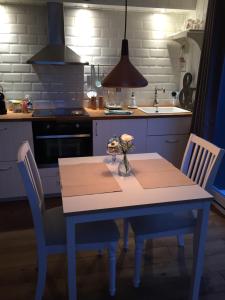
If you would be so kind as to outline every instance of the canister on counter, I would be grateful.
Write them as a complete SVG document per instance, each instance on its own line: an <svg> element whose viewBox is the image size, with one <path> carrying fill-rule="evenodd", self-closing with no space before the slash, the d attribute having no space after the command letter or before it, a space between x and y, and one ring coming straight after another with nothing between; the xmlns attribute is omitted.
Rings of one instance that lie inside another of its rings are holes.
<svg viewBox="0 0 225 300"><path fill-rule="evenodd" d="M96 110L97 108L97 101L96 97L91 97L91 106L90 104L91 107L89 108Z"/></svg>
<svg viewBox="0 0 225 300"><path fill-rule="evenodd" d="M98 102L99 106L99 109L104 109L104 97L103 96L99 96Z"/></svg>

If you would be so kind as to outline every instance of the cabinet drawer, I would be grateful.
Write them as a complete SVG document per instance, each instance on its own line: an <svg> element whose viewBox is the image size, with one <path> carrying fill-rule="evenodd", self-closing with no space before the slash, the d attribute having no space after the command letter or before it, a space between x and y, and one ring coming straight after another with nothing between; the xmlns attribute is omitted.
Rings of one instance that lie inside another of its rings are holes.
<svg viewBox="0 0 225 300"><path fill-rule="evenodd" d="M188 139L189 135L169 135L165 136L148 136L147 141L147 146L148 152L156 152L158 153L165 158L175 165L176 167L180 168L184 152Z"/></svg>
<svg viewBox="0 0 225 300"><path fill-rule="evenodd" d="M17 155L18 149L21 144L24 140L28 140L30 144L32 151L33 149L33 144L32 129L31 122L1 122L0 125L0 139L1 143L0 152L0 161L16 161L17 159Z"/></svg>
<svg viewBox="0 0 225 300"><path fill-rule="evenodd" d="M0 165L0 199L11 198L24 197L26 194L21 177L16 162L1 162Z"/></svg>
<svg viewBox="0 0 225 300"><path fill-rule="evenodd" d="M171 117L167 118L152 118L148 120L148 124L147 133L149 135L157 135L178 134L188 134L190 131L191 121L191 117Z"/></svg>

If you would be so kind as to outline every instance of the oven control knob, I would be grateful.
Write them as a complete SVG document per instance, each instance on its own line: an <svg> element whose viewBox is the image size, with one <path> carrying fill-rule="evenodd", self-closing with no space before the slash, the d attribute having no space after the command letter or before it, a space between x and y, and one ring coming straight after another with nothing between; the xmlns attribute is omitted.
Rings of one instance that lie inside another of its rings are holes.
<svg viewBox="0 0 225 300"><path fill-rule="evenodd" d="M77 122L75 125L76 128L79 128L80 126L79 122L78 124Z"/></svg>

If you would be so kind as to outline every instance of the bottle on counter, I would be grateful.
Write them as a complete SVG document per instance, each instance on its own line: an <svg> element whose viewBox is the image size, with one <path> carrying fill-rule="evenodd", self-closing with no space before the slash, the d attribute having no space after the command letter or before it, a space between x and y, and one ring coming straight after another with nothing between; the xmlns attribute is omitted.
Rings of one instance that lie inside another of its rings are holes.
<svg viewBox="0 0 225 300"><path fill-rule="evenodd" d="M137 108L136 100L134 92L132 92L131 96L130 105L127 107L132 108Z"/></svg>
<svg viewBox="0 0 225 300"><path fill-rule="evenodd" d="M98 103L99 108L100 110L104 109L104 97L103 96L99 96Z"/></svg>
<svg viewBox="0 0 225 300"><path fill-rule="evenodd" d="M90 104L91 107L89 108L96 110L97 108L97 98L94 96L92 96L91 99L91 106Z"/></svg>
<svg viewBox="0 0 225 300"><path fill-rule="evenodd" d="M21 107L22 113L28 113L28 104L26 100L24 99L21 104Z"/></svg>
<svg viewBox="0 0 225 300"><path fill-rule="evenodd" d="M24 101L26 101L27 105L27 112L32 112L33 108L33 106L30 95L25 95Z"/></svg>

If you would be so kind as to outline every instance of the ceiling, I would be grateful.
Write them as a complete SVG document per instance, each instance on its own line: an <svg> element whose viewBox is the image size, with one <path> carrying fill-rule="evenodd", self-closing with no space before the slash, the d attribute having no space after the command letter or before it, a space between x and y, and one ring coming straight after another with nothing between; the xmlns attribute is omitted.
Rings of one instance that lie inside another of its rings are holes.
<svg viewBox="0 0 225 300"><path fill-rule="evenodd" d="M154 8L161 8L176 9L195 10L196 8L196 2L197 0L165 0L128 0L128 5L131 7ZM124 6L125 1L123 0L0 0L0 3L7 4L29 4L42 5L49 1L58 2L62 2L65 4L71 5L88 4L93 7L97 5L112 6Z"/></svg>

